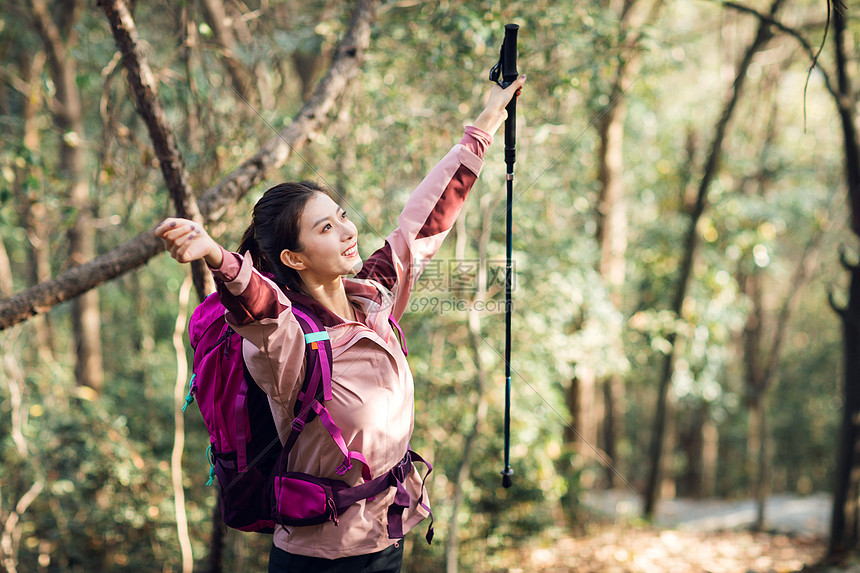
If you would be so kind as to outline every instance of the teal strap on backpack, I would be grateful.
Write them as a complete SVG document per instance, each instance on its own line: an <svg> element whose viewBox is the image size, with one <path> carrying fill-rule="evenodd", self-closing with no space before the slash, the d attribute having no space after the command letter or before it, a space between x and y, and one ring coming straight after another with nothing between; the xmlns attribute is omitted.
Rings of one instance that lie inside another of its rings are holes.
<svg viewBox="0 0 860 573"><path fill-rule="evenodd" d="M326 331L320 331L318 332L313 332L305 334L304 337L307 344L310 344L315 342L319 342L331 339Z"/></svg>
<svg viewBox="0 0 860 573"><path fill-rule="evenodd" d="M207 449L207 458L209 462L210 466L209 474L209 478L206 484L207 486L211 486L213 484L215 476L215 466L213 461L212 448L211 444Z"/></svg>
<svg viewBox="0 0 860 573"><path fill-rule="evenodd" d="M182 408L182 412L184 413L189 405L194 401L194 382L196 377L196 373L192 374L189 385L189 390L187 395L185 398L185 403Z"/></svg>

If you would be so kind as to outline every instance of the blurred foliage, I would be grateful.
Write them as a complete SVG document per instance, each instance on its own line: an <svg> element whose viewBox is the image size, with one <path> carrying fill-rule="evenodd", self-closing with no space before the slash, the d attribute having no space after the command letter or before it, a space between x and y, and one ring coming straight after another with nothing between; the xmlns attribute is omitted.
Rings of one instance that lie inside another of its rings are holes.
<svg viewBox="0 0 860 573"><path fill-rule="evenodd" d="M669 312L689 205L736 62L756 22L712 3L669 1L641 32L642 68L625 89L624 181L628 198L627 282L617 309L596 270L597 129L617 64L628 56L618 19L603 3L391 0L382 4L365 65L330 126L277 173L273 173L211 230L225 246L235 248L255 199L273 182L307 178L322 180L343 193L343 204L359 225L365 257L382 244L408 194L482 107L488 69L496 62L505 22L521 24L519 68L530 76L520 104L515 216L514 375L513 452L514 488L501 489L504 294L497 277L504 260L504 164L500 133L465 212L465 237L455 231L416 290L412 311L404 320L416 382L415 449L435 461L430 487L439 541L445 539L464 442L476 415L478 373L467 325L476 285L462 265L479 266L480 203L494 205L486 265L491 282L479 332L481 364L488 376L489 415L478 440L458 519L463 571L493 563L494 552L564 522L584 524L589 516L575 502L601 469L594 456L568 450L561 435L572 421L563 396L578 363L623 378L622 426L613 467L634 489L644 481L659 365L670 333L679 334L680 353L671 396L682 421L703 410L719 428L718 495L748 496L752 481L746 470L747 425L741 339L749 305L737 283L742 274L758 273L764 285L768 329L792 288L791 278L803 249L816 236L815 270L789 326L775 384L769 396L774 491L806 493L830 488L840 406L841 332L826 295L845 286L836 247L846 239L840 144L833 107L816 72L803 99L808 65L795 42L779 35L754 61L746 94L730 127L719 177L713 182L693 278L681 317ZM184 269L160 256L144 268L100 287L107 381L101 396L74 385L73 335L66 303L47 314L55 349L48 358L38 352L33 320L0 335L7 362L0 387L0 515L4 520L34 482L45 486L20 518L20 571L174 571L181 568L170 474L176 365L172 339ZM201 192L214 184L284 125L302 104L292 57L296 51L329 53L348 20L349 6L331 2L239 2L250 35L237 56L259 76L260 104L243 103L228 83L217 46L198 2L136 2L136 22L193 184ZM0 2L0 119L7 137L0 151L0 236L10 259L15 290L31 285L31 241L22 219L29 205L43 208L52 274L67 268L67 231L73 219L57 167L59 137L47 101L56 88L44 67L31 67L44 53L26 4ZM144 128L136 115L111 35L100 11L89 5L80 12L73 49L86 116L81 142L87 150L101 253L145 230L172 210ZM183 481L194 557L202 569L207 558L215 489L206 487L205 429L192 408L187 415ZM270 541L267 537L228 532L224 570L264 570ZM823 20L823 3L789 2L783 12L817 43ZM445 543L427 546L410 536L409 571L439 571ZM23 145L27 97L34 98L37 148ZM679 446L671 455L679 481L691 454ZM768 192L756 191L764 175Z"/></svg>

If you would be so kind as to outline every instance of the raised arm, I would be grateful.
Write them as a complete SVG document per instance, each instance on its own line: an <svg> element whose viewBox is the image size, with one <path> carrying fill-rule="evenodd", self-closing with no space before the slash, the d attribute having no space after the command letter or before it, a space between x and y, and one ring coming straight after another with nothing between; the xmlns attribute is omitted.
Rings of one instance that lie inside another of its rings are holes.
<svg viewBox="0 0 860 573"><path fill-rule="evenodd" d="M155 233L164 241L166 250L181 264L204 259L215 277L221 302L230 313L231 323L238 327L268 319L277 319L283 311L289 309L290 303L275 285L253 270L250 260L225 250L199 225L186 219L168 218L156 228ZM263 343L261 336L271 336L271 328L242 334L259 345Z"/></svg>
<svg viewBox="0 0 860 573"><path fill-rule="evenodd" d="M466 128L464 137L441 159L410 196L399 218L397 229L388 236L385 245L368 258L357 277L374 279L390 289L394 296L392 314L399 319L406 308L411 290L423 270L438 250L454 223L472 186L477 179L483 164L483 155L492 141L492 136L504 122L507 115L505 108L511 99L517 95L526 79L523 75L505 90L495 84L490 88L486 106L471 126Z"/></svg>
<svg viewBox="0 0 860 573"><path fill-rule="evenodd" d="M182 264L203 258L211 269L216 280L221 302L228 311L227 319L237 332L261 352L251 355L251 360L261 360L275 363L275 367L258 367L255 382L277 402L287 405L294 394L303 363L298 357L304 354L304 335L290 308L290 301L277 286L254 269L250 259L225 250L198 225L185 219L169 218L156 228L155 233L164 240L166 249L174 259Z"/></svg>
<svg viewBox="0 0 860 573"><path fill-rule="evenodd" d="M163 239L166 249L174 259L183 264L203 258L211 270L216 280L221 301L230 313L230 321L238 327L268 319L277 319L283 311L289 309L290 303L277 286L254 270L250 260L225 250L200 226L186 219L168 218L155 229L155 234ZM257 343L257 336L253 332L243 336Z"/></svg>

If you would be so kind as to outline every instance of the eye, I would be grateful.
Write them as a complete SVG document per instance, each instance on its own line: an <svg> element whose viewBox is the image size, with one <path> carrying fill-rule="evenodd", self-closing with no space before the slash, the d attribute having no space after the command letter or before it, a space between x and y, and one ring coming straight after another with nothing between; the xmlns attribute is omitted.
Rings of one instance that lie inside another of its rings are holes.
<svg viewBox="0 0 860 573"><path fill-rule="evenodd" d="M347 219L348 217L346 210L341 213L341 218L343 219Z"/></svg>
<svg viewBox="0 0 860 573"><path fill-rule="evenodd" d="M320 230L323 232L325 232L331 229L331 224L328 223L324 225L324 227Z"/></svg>

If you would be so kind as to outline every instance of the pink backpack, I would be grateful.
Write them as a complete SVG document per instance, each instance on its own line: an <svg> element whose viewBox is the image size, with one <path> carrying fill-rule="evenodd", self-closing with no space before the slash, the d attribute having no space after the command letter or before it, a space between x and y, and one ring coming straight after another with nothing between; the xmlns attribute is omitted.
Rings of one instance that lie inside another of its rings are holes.
<svg viewBox="0 0 860 573"><path fill-rule="evenodd" d="M189 325L189 335L194 352L192 380L184 409L196 399L210 436L208 455L210 463L210 485L216 475L219 481L223 521L230 527L245 531L272 532L277 525L302 526L331 521L337 523L338 515L360 500L375 497L391 486L397 489L394 502L388 509L390 538L403 538L401 516L411 499L401 483L412 469L412 461L420 461L432 469L419 455L409 450L398 464L380 476L373 477L361 452L349 451L338 428L324 404L332 397L332 352L328 334L319 319L301 303L301 295L286 291L292 303L291 309L306 337L306 375L294 409L295 416L288 437L278 435L266 394L257 386L244 364L241 338L226 322L226 311L217 293L210 294L193 312ZM352 461L361 462L364 483L351 487L342 481L286 470L290 451L306 425L317 416L344 455L344 461L336 473L343 475L352 468ZM427 542L432 538L432 523ZM392 324L400 330L392 316Z"/></svg>

